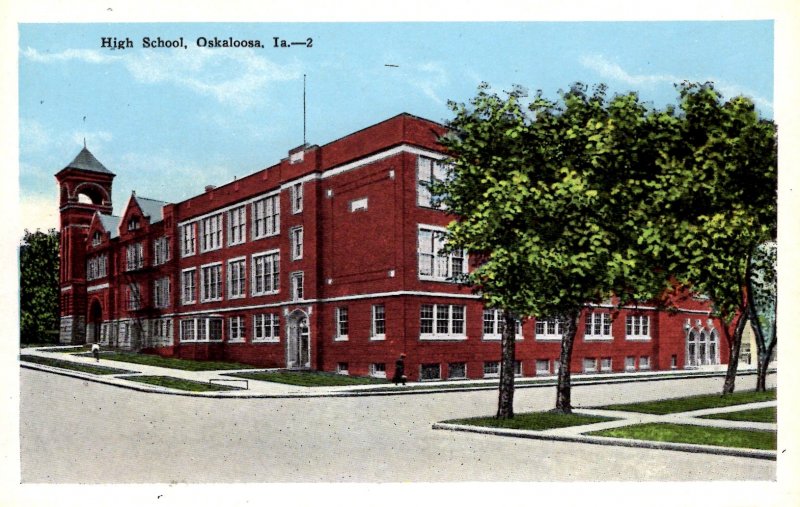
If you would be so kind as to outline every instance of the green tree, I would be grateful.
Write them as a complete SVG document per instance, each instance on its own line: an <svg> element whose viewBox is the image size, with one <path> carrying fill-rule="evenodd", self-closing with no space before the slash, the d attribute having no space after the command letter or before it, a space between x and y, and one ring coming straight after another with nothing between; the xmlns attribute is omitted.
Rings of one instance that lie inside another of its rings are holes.
<svg viewBox="0 0 800 507"><path fill-rule="evenodd" d="M538 93L526 108L520 105L526 94L517 87L502 98L483 83L469 105L450 103L456 117L448 123L449 134L441 141L451 155L448 178L432 188L456 219L449 227L448 247L468 250L477 266L469 275L469 283L481 294L485 305L504 310L501 374L497 418L513 418L514 315L560 318L563 333L556 403L556 411L571 412L571 354L581 311L587 303L601 303L613 297L620 303L650 299L668 286L665 272L651 269L636 244L642 219L640 202L647 197L647 182L657 181L658 162L663 156L664 126L675 129L676 121L670 112L655 112L641 104L636 94L619 95L607 100L605 86L597 86L590 95L580 83L562 94L559 102L551 102Z"/></svg>
<svg viewBox="0 0 800 507"><path fill-rule="evenodd" d="M749 316L747 292L750 257L758 245L775 237L777 200L777 140L774 122L759 118L751 101L743 96L724 101L712 84L685 83L678 86L680 94L679 137L664 146L669 152L661 161L661 172L651 188L652 202L641 210L640 215L648 223L647 232L638 238L641 246L656 257L651 262L674 274L681 283L710 298L714 306L714 313L724 320L723 332L729 345L730 356L723 394L734 390L742 334Z"/></svg>
<svg viewBox="0 0 800 507"><path fill-rule="evenodd" d="M750 261L747 291L750 320L755 335L758 355L757 383L756 391L766 391L766 377L768 366L777 343L776 313L777 309L777 242L766 242L759 245L752 254Z"/></svg>
<svg viewBox="0 0 800 507"><path fill-rule="evenodd" d="M19 253L20 271L20 343L28 343L57 340L57 331L59 327L59 233L52 229L46 233L25 231Z"/></svg>

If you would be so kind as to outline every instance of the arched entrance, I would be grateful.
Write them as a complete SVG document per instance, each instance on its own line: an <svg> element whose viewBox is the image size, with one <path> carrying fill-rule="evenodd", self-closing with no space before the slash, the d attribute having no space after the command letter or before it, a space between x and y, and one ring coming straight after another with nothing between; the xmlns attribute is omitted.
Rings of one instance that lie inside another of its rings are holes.
<svg viewBox="0 0 800 507"><path fill-rule="evenodd" d="M102 308L100 302L95 298L90 305L88 324L86 331L86 343L99 343L101 338L102 312Z"/></svg>
<svg viewBox="0 0 800 507"><path fill-rule="evenodd" d="M685 363L687 367L698 367L708 365L715 365L720 363L719 352L719 333L713 326L713 322L709 319L704 327L700 320L696 320L693 326L688 319L684 327L686 334L686 359Z"/></svg>
<svg viewBox="0 0 800 507"><path fill-rule="evenodd" d="M304 311L300 310L296 310L287 316L287 358L286 362L287 368L310 368L310 331L308 317Z"/></svg>

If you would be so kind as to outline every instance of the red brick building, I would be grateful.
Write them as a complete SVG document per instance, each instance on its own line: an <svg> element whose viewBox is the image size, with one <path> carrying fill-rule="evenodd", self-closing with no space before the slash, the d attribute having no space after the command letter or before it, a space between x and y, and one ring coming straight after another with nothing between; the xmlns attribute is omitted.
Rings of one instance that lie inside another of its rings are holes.
<svg viewBox="0 0 800 507"><path fill-rule="evenodd" d="M448 278L467 269L468 259L460 254L440 255L441 233L451 218L432 207L423 183L440 173L441 149L436 140L443 126L404 113L325 145L296 147L277 164L178 203L166 203L132 194L120 215L112 215L111 197L113 176L85 147L56 177L60 186L61 246L61 343L92 342L189 358L234 360L265 367L306 368L359 375L392 376L395 358L406 352L406 371L410 380L493 377L500 371L499 317L494 310L485 310L476 296ZM687 298L677 313L658 312L649 307L614 309L611 305L587 307L575 344L572 367L575 372L657 370L705 366L727 361L727 351L719 346L721 323L710 317L708 301ZM560 347L559 322L530 318L518 328L518 372L525 376L554 374Z"/></svg>

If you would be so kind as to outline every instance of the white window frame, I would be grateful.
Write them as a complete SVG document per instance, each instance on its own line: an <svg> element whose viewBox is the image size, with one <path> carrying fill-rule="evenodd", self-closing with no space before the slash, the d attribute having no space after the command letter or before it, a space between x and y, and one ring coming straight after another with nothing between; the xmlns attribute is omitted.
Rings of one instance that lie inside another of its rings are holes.
<svg viewBox="0 0 800 507"><path fill-rule="evenodd" d="M224 320L221 316L215 315L214 316L194 317L184 318L180 320L180 342L220 342L224 340ZM218 339L211 339L211 325L212 321L219 323L220 335ZM192 322L192 338L185 338L184 328L188 327L188 322Z"/></svg>
<svg viewBox="0 0 800 507"><path fill-rule="evenodd" d="M483 313L483 340L494 341L501 340L502 336L501 329L503 317L503 311L498 309L484 308ZM515 340L519 341L523 340L522 323L519 319L515 319Z"/></svg>
<svg viewBox="0 0 800 507"><path fill-rule="evenodd" d="M293 214L297 214L303 212L303 183L299 182L291 185L291 209Z"/></svg>
<svg viewBox="0 0 800 507"><path fill-rule="evenodd" d="M280 231L280 204L279 193L272 193L256 200L251 203L251 211L252 219L251 236L254 240L266 237L278 235Z"/></svg>
<svg viewBox="0 0 800 507"><path fill-rule="evenodd" d="M247 262L247 258L243 256L231 259L227 261L227 295L228 299L237 299L246 297Z"/></svg>
<svg viewBox="0 0 800 507"><path fill-rule="evenodd" d="M196 273L197 269L193 267L181 270L181 300L183 305L193 304L197 302L197 280ZM187 287L187 274L190 274L189 280L191 281L190 287ZM187 299L187 290L190 290L191 295L191 299Z"/></svg>
<svg viewBox="0 0 800 507"><path fill-rule="evenodd" d="M418 224L417 243L417 273L420 280L456 283L455 277L468 273L468 256L464 251L451 253L444 255L439 255L444 246L447 233L447 228L423 224ZM454 267L457 259L460 259L461 268Z"/></svg>
<svg viewBox="0 0 800 507"><path fill-rule="evenodd" d="M371 377L378 378L386 378L386 363L370 363L369 368L369 373Z"/></svg>
<svg viewBox="0 0 800 507"><path fill-rule="evenodd" d="M609 341L613 340L613 332L610 312L596 311L588 311L584 320L584 340L589 341Z"/></svg>
<svg viewBox="0 0 800 507"><path fill-rule="evenodd" d="M562 326L564 325L560 318L537 318L534 327L535 340L542 341L561 341L563 336ZM544 327L544 332L539 332L543 329Z"/></svg>
<svg viewBox="0 0 800 507"><path fill-rule="evenodd" d="M261 314L254 314L252 318L253 322L253 332L252 343L278 343L280 340L280 319L279 314L267 313Z"/></svg>
<svg viewBox="0 0 800 507"><path fill-rule="evenodd" d="M347 362L337 362L336 371L338 374L345 375L349 375L349 363Z"/></svg>
<svg viewBox="0 0 800 507"><path fill-rule="evenodd" d="M304 288L304 273L301 271L290 273L290 301L300 301L304 300L305 295Z"/></svg>
<svg viewBox="0 0 800 507"><path fill-rule="evenodd" d="M126 246L126 271L130 271L140 269L144 267L144 251L143 242L139 242L133 243Z"/></svg>
<svg viewBox="0 0 800 507"><path fill-rule="evenodd" d="M371 306L371 326L370 339L376 341L385 340L386 336L386 309L384 304L376 304ZM378 322L382 323L383 332L379 333L377 324ZM382 314L379 319L378 314L378 308Z"/></svg>
<svg viewBox="0 0 800 507"><path fill-rule="evenodd" d="M182 225L181 227L181 257L187 257L195 255L196 251L196 224L194 222Z"/></svg>
<svg viewBox="0 0 800 507"><path fill-rule="evenodd" d="M169 238L166 236L162 236L153 240L153 264L154 266L163 264L170 260Z"/></svg>
<svg viewBox="0 0 800 507"><path fill-rule="evenodd" d="M153 300L155 308L166 308L170 306L170 279L168 276L160 278L154 280L153 285L154 298Z"/></svg>
<svg viewBox="0 0 800 507"><path fill-rule="evenodd" d="M299 260L303 258L303 254L304 234L302 226L299 226L290 228L290 250L291 260Z"/></svg>
<svg viewBox="0 0 800 507"><path fill-rule="evenodd" d="M535 363L535 374L538 376L550 376L550 359L537 359ZM543 362L545 369L540 368Z"/></svg>
<svg viewBox="0 0 800 507"><path fill-rule="evenodd" d="M216 213L216 214L205 217L200 220L200 249L201 253L217 250L222 247L223 213Z"/></svg>
<svg viewBox="0 0 800 507"><path fill-rule="evenodd" d="M347 306L343 306L334 308L334 341L347 341L349 338L349 312Z"/></svg>
<svg viewBox="0 0 800 507"><path fill-rule="evenodd" d="M142 308L141 292L141 288L137 282L133 282L125 285L127 296L127 309L130 311L136 311Z"/></svg>
<svg viewBox="0 0 800 507"><path fill-rule="evenodd" d="M600 365L600 371L603 372L612 372L613 370L613 361L611 357L602 357L599 359Z"/></svg>
<svg viewBox="0 0 800 507"><path fill-rule="evenodd" d="M466 316L466 306L462 305L440 304L421 304L419 314L420 322L420 340L445 340L462 341L467 339L466 331L467 327ZM422 327L423 311L424 307L432 307L432 332L428 333L423 333ZM454 318L454 308L461 308L462 319L461 332L454 332L454 324L456 321ZM447 318L447 332L439 332L440 324L443 319L441 312L446 307Z"/></svg>
<svg viewBox="0 0 800 507"><path fill-rule="evenodd" d="M632 340L647 341L651 340L650 327L650 317L647 315L626 315L626 340Z"/></svg>
<svg viewBox="0 0 800 507"><path fill-rule="evenodd" d="M500 361L484 361L483 366L483 378L498 378L500 374Z"/></svg>
<svg viewBox="0 0 800 507"><path fill-rule="evenodd" d="M467 363L463 361L458 361L454 362L447 363L447 374L448 372L447 379L450 380L464 380L468 378L467 369ZM452 376L452 370L455 365L463 365L463 375L457 376Z"/></svg>
<svg viewBox="0 0 800 507"><path fill-rule="evenodd" d="M597 358L589 357L585 357L583 360L583 373L596 373L598 370Z"/></svg>
<svg viewBox="0 0 800 507"><path fill-rule="evenodd" d="M439 160L421 155L419 155L417 159L416 175L417 179L416 187L417 191L417 205L421 207L437 209L443 209L442 205L437 207L433 205L431 192L427 186L433 181L443 181L446 176L446 164Z"/></svg>
<svg viewBox="0 0 800 507"><path fill-rule="evenodd" d="M223 300L223 289L224 283L222 271L222 262L216 262L207 264L200 265L200 301L203 303Z"/></svg>
<svg viewBox="0 0 800 507"><path fill-rule="evenodd" d="M243 343L246 339L246 324L245 317L240 315L232 316L228 318L229 325L228 340L229 343Z"/></svg>
<svg viewBox="0 0 800 507"><path fill-rule="evenodd" d="M419 379L421 382L434 381L441 380L442 376L441 365L440 363L423 363L419 365L420 372ZM437 368L438 372L438 376L435 378L423 378L422 372L425 367L430 366L434 366L434 364Z"/></svg>
<svg viewBox="0 0 800 507"><path fill-rule="evenodd" d="M349 204L350 212L367 211L369 203L368 197L362 197L362 198L351 200Z"/></svg>
<svg viewBox="0 0 800 507"><path fill-rule="evenodd" d="M643 355L639 357L638 368L640 370L649 370L651 369L650 360L650 356L648 355Z"/></svg>
<svg viewBox="0 0 800 507"><path fill-rule="evenodd" d="M227 226L227 244L230 246L245 243L247 234L246 211L246 206L244 204L227 211Z"/></svg>
<svg viewBox="0 0 800 507"><path fill-rule="evenodd" d="M636 369L636 357L634 356L626 356L625 359L625 371L635 371Z"/></svg>
<svg viewBox="0 0 800 507"><path fill-rule="evenodd" d="M278 248L268 251L256 253L251 255L251 296L257 296L270 295L279 293L280 287L279 279L280 275L280 257ZM258 290L259 286L259 278L261 278L261 290Z"/></svg>

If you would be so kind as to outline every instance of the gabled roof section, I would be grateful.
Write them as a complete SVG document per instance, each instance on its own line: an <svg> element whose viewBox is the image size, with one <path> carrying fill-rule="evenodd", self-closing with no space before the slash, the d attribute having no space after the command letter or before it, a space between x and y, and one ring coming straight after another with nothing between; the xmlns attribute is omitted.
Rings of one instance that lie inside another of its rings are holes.
<svg viewBox="0 0 800 507"><path fill-rule="evenodd" d="M107 215L100 213L96 213L99 219L103 228L110 234L110 238L113 239L119 236L119 225L121 217L111 215Z"/></svg>
<svg viewBox="0 0 800 507"><path fill-rule="evenodd" d="M113 175L115 174L110 171L101 163L94 156L85 146L71 163L66 166L63 170L74 169L105 174Z"/></svg>
<svg viewBox="0 0 800 507"><path fill-rule="evenodd" d="M137 196L134 192L131 199L135 199L144 216L150 219L150 224L158 223L163 220L163 207L169 203L152 199Z"/></svg>

